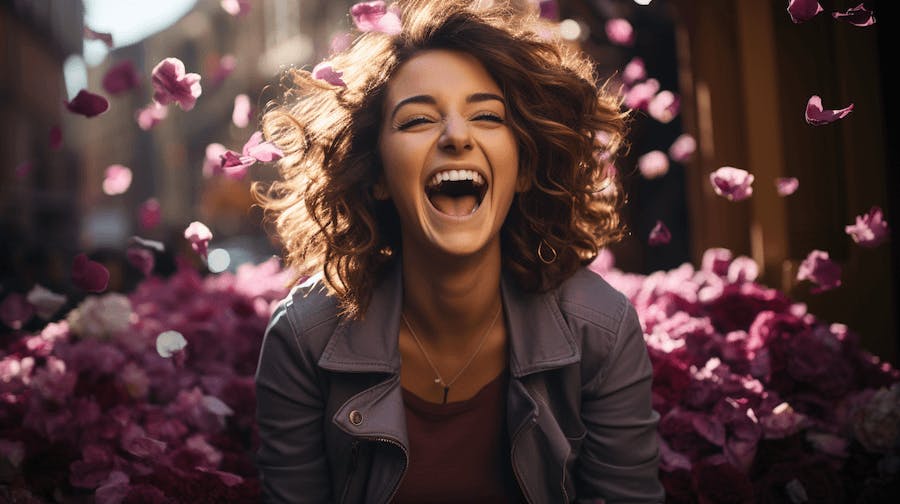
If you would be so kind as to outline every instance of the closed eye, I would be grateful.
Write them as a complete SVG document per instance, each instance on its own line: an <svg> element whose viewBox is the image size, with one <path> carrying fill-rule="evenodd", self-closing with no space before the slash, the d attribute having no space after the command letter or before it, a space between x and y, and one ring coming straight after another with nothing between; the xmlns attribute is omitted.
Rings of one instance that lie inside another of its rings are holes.
<svg viewBox="0 0 900 504"><path fill-rule="evenodd" d="M430 122L429 118L422 116L417 116L419 117L414 117L404 122L401 123L396 127L400 130L405 130L414 126Z"/></svg>
<svg viewBox="0 0 900 504"><path fill-rule="evenodd" d="M495 122L501 124L505 122L503 118L495 114L489 113L483 113L478 115L473 119L478 120L485 120Z"/></svg>

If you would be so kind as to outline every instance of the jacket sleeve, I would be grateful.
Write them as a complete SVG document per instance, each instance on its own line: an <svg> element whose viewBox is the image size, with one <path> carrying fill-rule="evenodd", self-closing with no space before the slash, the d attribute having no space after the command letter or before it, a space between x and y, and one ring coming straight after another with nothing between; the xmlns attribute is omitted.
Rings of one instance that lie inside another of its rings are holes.
<svg viewBox="0 0 900 504"><path fill-rule="evenodd" d="M582 393L582 419L587 431L577 467L575 478L579 503L597 502L601 498L606 504L621 503L658 503L664 501L664 491L658 476L659 453L657 427L659 416L652 408L651 390L652 370L641 326L634 307L626 300L625 314L616 333L612 349L597 376L587 380Z"/></svg>
<svg viewBox="0 0 900 504"><path fill-rule="evenodd" d="M263 341L256 375L257 419L260 443L257 456L263 503L323 503L331 501L331 486L329 469L324 448L323 425L324 401L315 376L315 363L303 350L282 303L272 316Z"/></svg>

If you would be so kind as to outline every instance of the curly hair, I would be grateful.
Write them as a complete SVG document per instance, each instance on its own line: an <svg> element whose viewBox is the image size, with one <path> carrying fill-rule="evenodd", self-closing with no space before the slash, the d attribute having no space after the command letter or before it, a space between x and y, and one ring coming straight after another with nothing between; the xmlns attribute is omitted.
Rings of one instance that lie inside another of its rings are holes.
<svg viewBox="0 0 900 504"><path fill-rule="evenodd" d="M530 182L526 191L517 193L500 233L503 267L524 290L541 292L556 287L595 257L601 247L621 239L626 231L618 213L623 202L610 162L623 141L627 118L620 95L598 82L592 62L579 51L545 34L550 30L535 15L501 2L482 8L477 1L400 0L402 31L395 35L376 32L361 33L346 50L330 56L329 63L347 86L333 85L313 77L308 70L290 69L282 76L283 96L280 103L270 103L262 118L263 132L286 154L279 163L280 179L266 186L254 184L253 191L281 239L287 264L302 274L321 271L329 292L337 297L343 314L354 319L362 314L386 264L399 257L401 230L393 202L377 200L371 192L382 170L377 147L387 83L399 66L422 50L437 49L461 51L476 57L501 88L509 111L509 123L518 144L521 174ZM540 246L554 249L557 260L547 263L537 253Z"/></svg>

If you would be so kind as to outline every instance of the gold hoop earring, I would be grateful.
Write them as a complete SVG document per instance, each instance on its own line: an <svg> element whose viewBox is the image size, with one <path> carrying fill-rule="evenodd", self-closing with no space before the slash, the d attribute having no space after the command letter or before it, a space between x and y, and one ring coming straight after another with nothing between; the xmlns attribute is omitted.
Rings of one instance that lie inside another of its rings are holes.
<svg viewBox="0 0 900 504"><path fill-rule="evenodd" d="M539 243L537 250L537 254L539 258L543 263L547 264L551 264L556 261L557 257L557 252L546 240L542 239ZM545 257L545 253L543 249L545 246L550 249L551 254L552 252L552 256L549 260Z"/></svg>

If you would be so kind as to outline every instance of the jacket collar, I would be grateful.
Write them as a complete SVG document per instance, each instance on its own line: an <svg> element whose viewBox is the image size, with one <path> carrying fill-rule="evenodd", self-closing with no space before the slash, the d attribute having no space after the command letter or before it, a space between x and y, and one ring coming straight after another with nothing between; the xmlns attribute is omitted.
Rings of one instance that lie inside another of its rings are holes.
<svg viewBox="0 0 900 504"><path fill-rule="evenodd" d="M395 261L373 292L371 300L363 318L358 320L343 320L338 325L318 362L319 366L325 369L342 372L381 372L398 374L400 369L400 357L397 338L402 304L402 274L399 261ZM539 294L522 292L508 275L504 274L501 280L501 294L507 322L510 350L510 371L517 379L529 374L578 362L581 358L579 345L564 319L555 297L555 290Z"/></svg>

